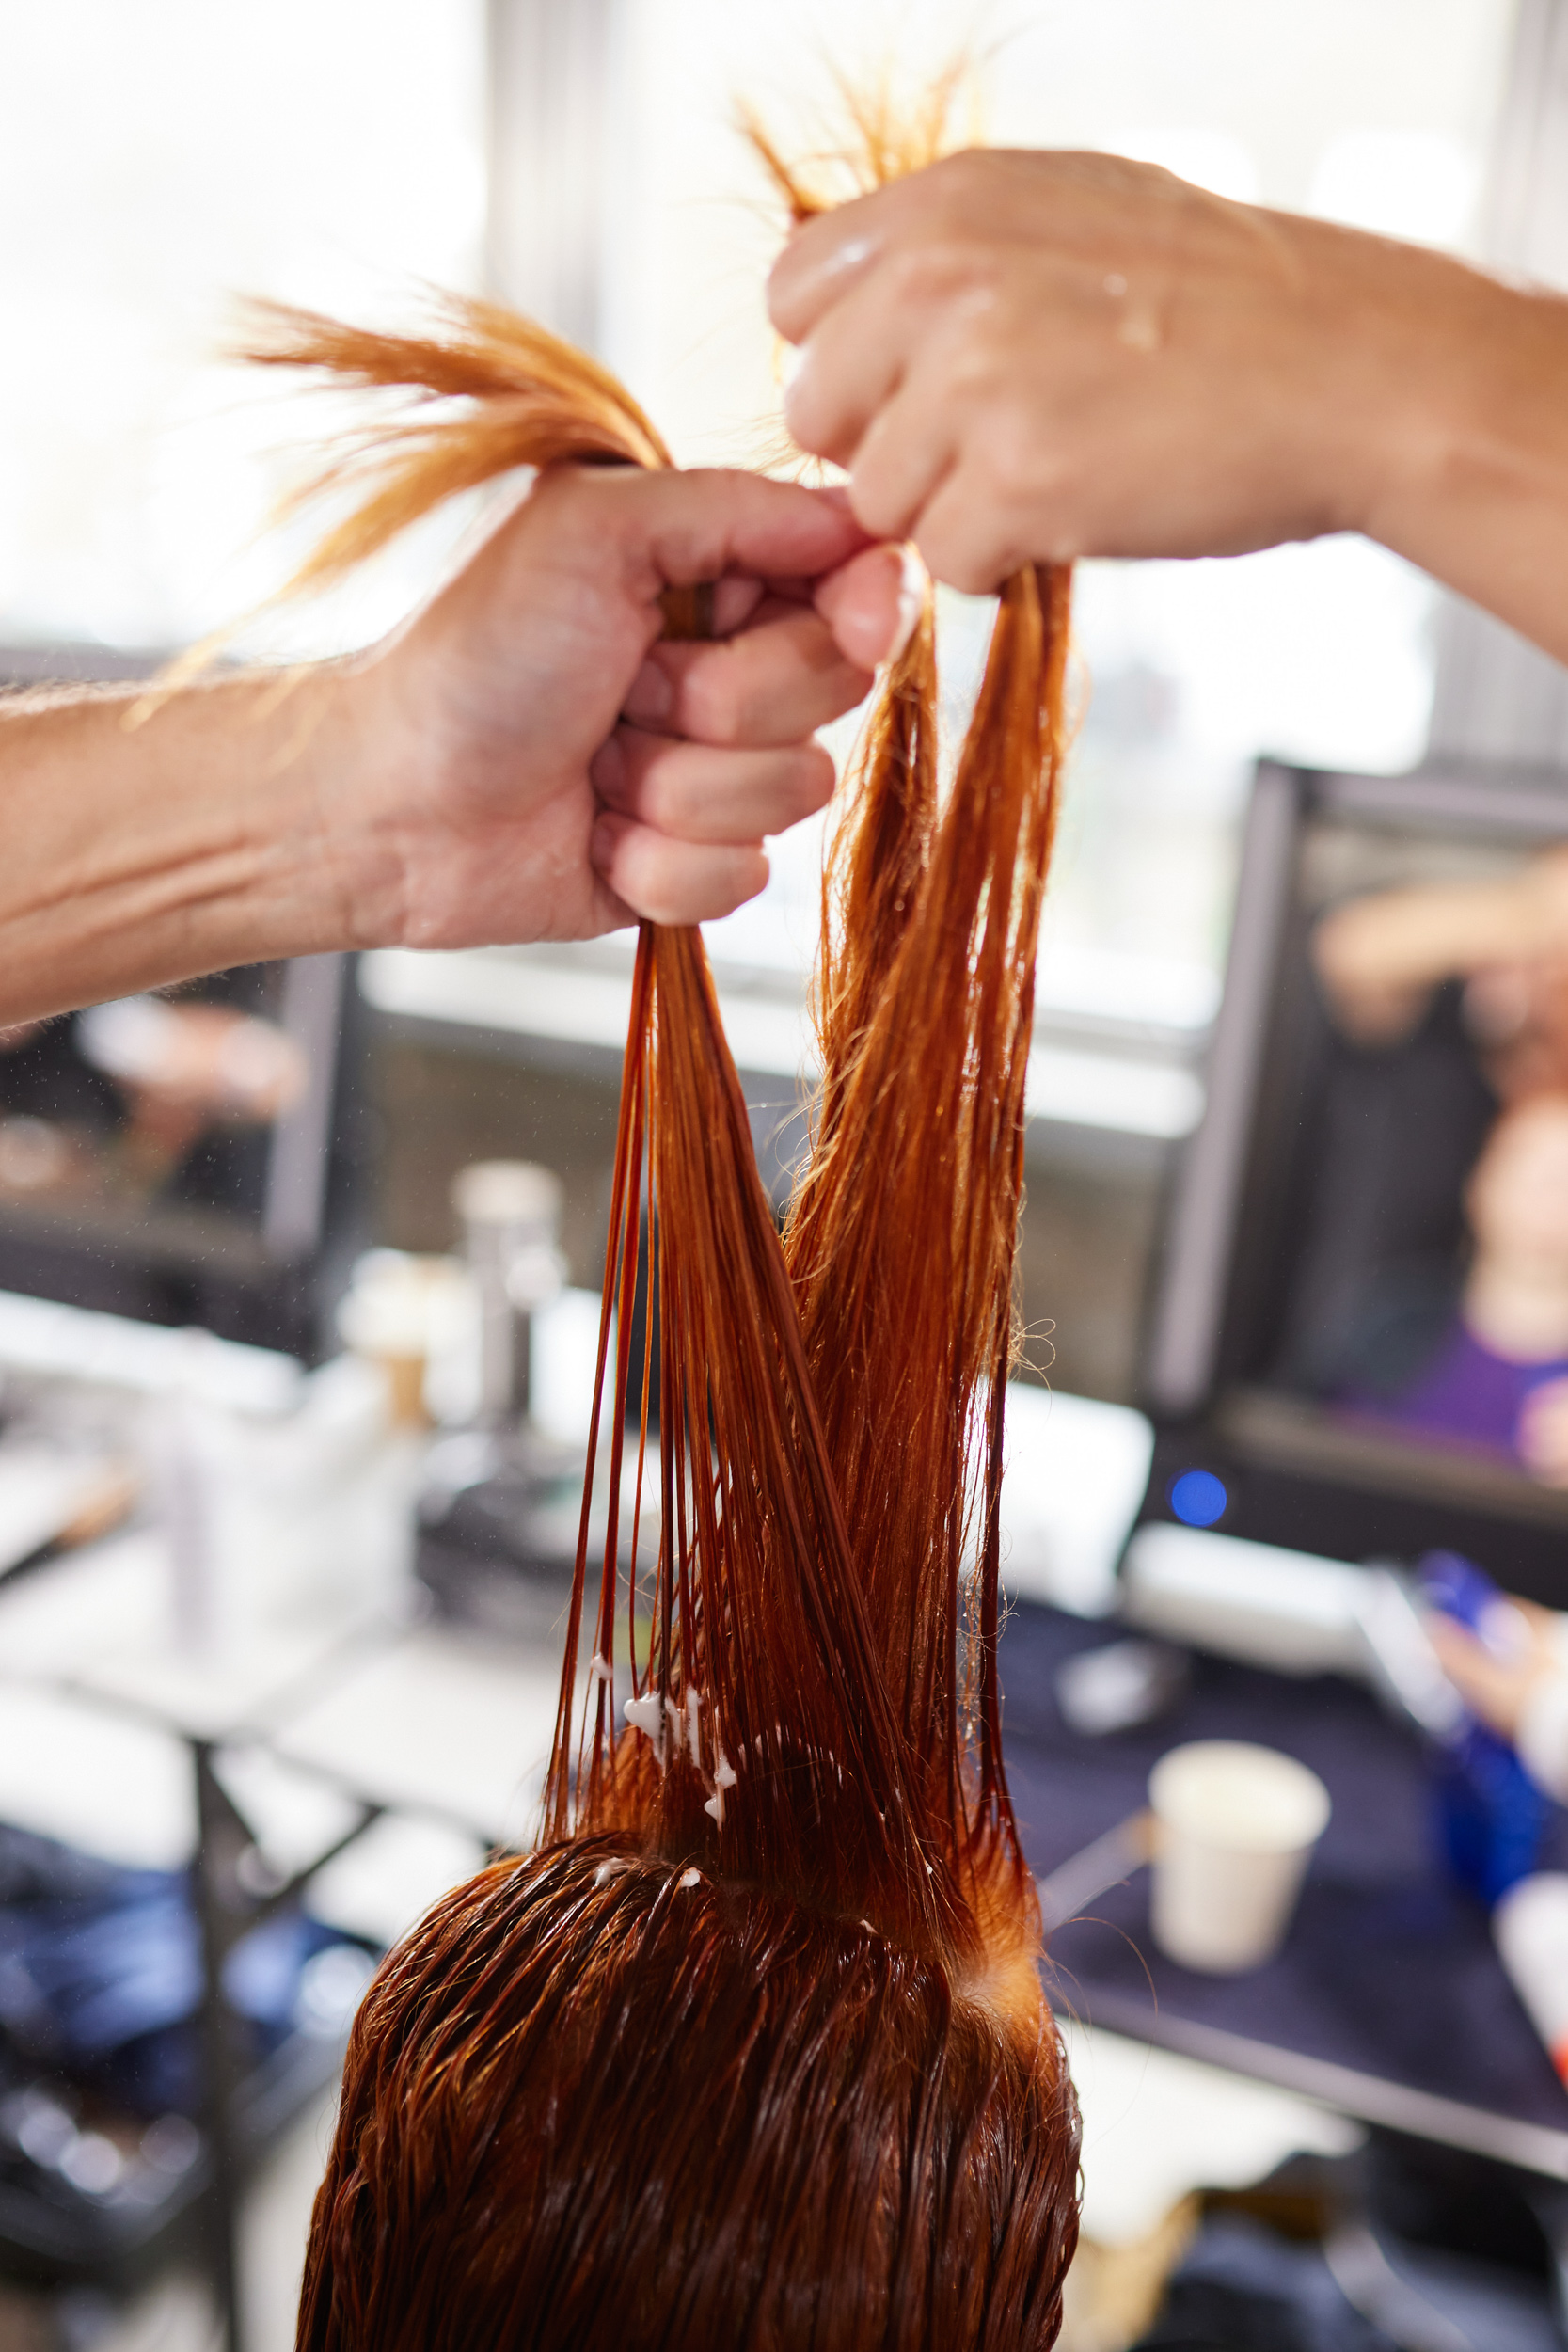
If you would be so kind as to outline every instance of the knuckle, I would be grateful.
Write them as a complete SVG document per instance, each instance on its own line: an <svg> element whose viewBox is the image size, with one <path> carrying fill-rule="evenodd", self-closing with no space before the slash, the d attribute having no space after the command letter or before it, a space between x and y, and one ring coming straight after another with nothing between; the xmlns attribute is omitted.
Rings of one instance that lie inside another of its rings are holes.
<svg viewBox="0 0 1568 2352"><path fill-rule="evenodd" d="M857 522L875 540L894 540L905 537L911 518L910 496L895 467L882 461L884 453L879 449L866 456L853 470L849 485L852 512Z"/></svg>
<svg viewBox="0 0 1568 2352"><path fill-rule="evenodd" d="M891 273L895 295L907 302L925 303L948 293L962 278L966 247L958 240L946 234L932 236L904 246L892 259Z"/></svg>
<svg viewBox="0 0 1568 2352"><path fill-rule="evenodd" d="M930 175L942 193L961 197L989 191L997 174L999 159L995 152L980 147L969 147L941 158Z"/></svg>
<svg viewBox="0 0 1568 2352"><path fill-rule="evenodd" d="M987 413L986 427L973 453L988 495L1013 512L1050 501L1063 487L1064 470L1059 454L1048 445L1038 419L1021 410L1012 400L993 405Z"/></svg>
<svg viewBox="0 0 1568 2352"><path fill-rule="evenodd" d="M694 746L679 746L658 760L652 773L653 787L646 804L646 821L660 833L676 839L697 840L709 825L721 771L713 755Z"/></svg>
<svg viewBox="0 0 1568 2352"><path fill-rule="evenodd" d="M535 478L528 501L533 508L568 515L589 513L600 504L608 482L604 470L568 462L543 468Z"/></svg>
<svg viewBox="0 0 1568 2352"><path fill-rule="evenodd" d="M1002 402L1018 381L1018 354L988 294L971 288L971 297L964 305L964 331L952 337L940 355L946 394L974 405L981 402Z"/></svg>
<svg viewBox="0 0 1568 2352"><path fill-rule="evenodd" d="M942 228L952 230L978 215L983 220L995 197L996 158L983 150L969 148L940 158L918 175L920 209Z"/></svg>
<svg viewBox="0 0 1568 2352"><path fill-rule="evenodd" d="M668 757L656 756L644 768L636 796L637 814L641 823L657 833L666 834L679 830L682 808L678 775L672 779Z"/></svg>

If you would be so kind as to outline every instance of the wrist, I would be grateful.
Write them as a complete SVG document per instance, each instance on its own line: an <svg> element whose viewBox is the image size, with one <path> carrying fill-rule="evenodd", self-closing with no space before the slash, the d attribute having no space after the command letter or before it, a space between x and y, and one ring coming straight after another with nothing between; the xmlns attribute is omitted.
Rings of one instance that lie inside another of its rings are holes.
<svg viewBox="0 0 1568 2352"><path fill-rule="evenodd" d="M217 931L259 960L374 946L390 934L388 861L378 841L376 816L385 788L386 742L376 735L373 709L355 661L319 663L273 678L253 675L217 682L154 712L146 728L147 755L193 778L228 814L227 829L234 844L233 889L214 905L212 920ZM193 863L189 878L193 898L202 891L201 866Z"/></svg>
<svg viewBox="0 0 1568 2352"><path fill-rule="evenodd" d="M1465 439L1475 397L1470 382L1473 349L1487 332L1478 314L1502 290L1453 258L1326 223L1291 215L1282 223L1291 242L1291 261L1307 341L1317 349L1319 364L1302 369L1299 383L1307 402L1304 462L1326 532L1356 532L1405 553L1402 541L1420 532Z"/></svg>
<svg viewBox="0 0 1568 2352"><path fill-rule="evenodd" d="M1376 449L1364 512L1355 526L1560 655L1568 650L1568 627L1560 611L1561 548L1568 526L1568 422L1561 393L1568 377L1568 303L1554 294L1509 287L1456 262L1428 254L1409 270L1381 337L1385 395L1376 417Z"/></svg>
<svg viewBox="0 0 1568 2352"><path fill-rule="evenodd" d="M307 758L296 780L303 836L310 841L312 918L329 935L323 944L355 950L404 944L409 928L410 877L415 866L420 765L419 737L400 705L396 677L378 651L314 672L311 683L321 706Z"/></svg>

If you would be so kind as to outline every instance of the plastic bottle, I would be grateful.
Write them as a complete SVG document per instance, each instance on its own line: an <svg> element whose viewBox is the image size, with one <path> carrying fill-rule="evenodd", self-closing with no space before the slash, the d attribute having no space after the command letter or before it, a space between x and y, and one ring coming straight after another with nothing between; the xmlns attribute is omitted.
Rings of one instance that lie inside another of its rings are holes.
<svg viewBox="0 0 1568 2352"><path fill-rule="evenodd" d="M1549 1801L1526 1772L1512 1745L1467 1712L1454 1734L1433 1747L1439 1846L1456 1879L1489 1906L1497 1904L1509 1889L1533 1872L1549 1815ZM1420 1561L1416 1574L1423 1598L1501 1655L1511 1645L1516 1614L1505 1593L1474 1564L1454 1552L1433 1551Z"/></svg>

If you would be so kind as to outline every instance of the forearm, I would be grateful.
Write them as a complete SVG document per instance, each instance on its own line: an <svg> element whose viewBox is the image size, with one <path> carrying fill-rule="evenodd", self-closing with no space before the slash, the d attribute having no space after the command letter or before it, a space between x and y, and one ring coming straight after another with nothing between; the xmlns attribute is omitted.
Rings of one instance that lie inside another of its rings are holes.
<svg viewBox="0 0 1568 2352"><path fill-rule="evenodd" d="M0 1025L250 961L380 945L443 948L591 936L636 920L692 923L730 913L767 875L761 841L823 805L833 773L811 734L860 702L906 614L903 564L895 549L871 548L842 505L804 490L740 474L657 474L563 467L549 470L427 608L372 652L284 676L228 678L154 700L143 719L136 691L0 700ZM658 644L660 584L713 580L729 614L712 644Z"/></svg>
<svg viewBox="0 0 1568 2352"><path fill-rule="evenodd" d="M1517 885L1502 883L1438 885L1360 898L1328 914L1318 927L1312 948L1319 973L1331 993L1349 1004L1414 991L1418 997L1441 981L1504 962L1536 943L1527 935Z"/></svg>
<svg viewBox="0 0 1568 2352"><path fill-rule="evenodd" d="M237 963L358 944L377 924L380 897L356 828L325 824L338 781L354 777L356 720L350 671L329 665L291 681L224 680L178 692L135 723L136 691L0 701L0 1022L31 1018Z"/></svg>
<svg viewBox="0 0 1568 2352"><path fill-rule="evenodd" d="M1368 533L1564 660L1568 652L1568 302L1554 294L1508 287L1437 256L1404 254L1400 280L1389 272L1384 318L1375 342L1385 373L1371 410L1364 508L1354 518Z"/></svg>

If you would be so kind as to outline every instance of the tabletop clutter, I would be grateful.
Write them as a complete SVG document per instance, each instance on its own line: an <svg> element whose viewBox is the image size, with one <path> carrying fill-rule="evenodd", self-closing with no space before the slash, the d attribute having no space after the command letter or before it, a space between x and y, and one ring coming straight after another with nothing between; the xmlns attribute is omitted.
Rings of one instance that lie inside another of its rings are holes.
<svg viewBox="0 0 1568 2352"><path fill-rule="evenodd" d="M339 1313L347 1352L315 1373L195 1334L123 1331L35 1300L1 1301L0 1677L97 1765L27 1819L36 1769L1 1763L0 2184L0 2239L52 2275L129 2277L170 2215L202 2197L213 2155L201 2082L204 1883L186 1751L232 1795L244 1883L288 1898L225 1961L225 1999L241 2015L254 2144L325 2079L373 1955L493 1842L527 1842L553 1712L560 1598L577 1540L582 1452L593 1406L597 1300L565 1286L554 1232L560 1190L543 1171L502 1164L466 1169L454 1193L467 1254L428 1260L378 1249L360 1260ZM1441 1697L1418 1633L1424 1605L1484 1620L1495 1590L1465 1563L1430 1560L1391 1605L1376 1575L1329 1563L1251 1563L1247 1611L1214 1610L1214 1562L1135 1540L1117 1569L1148 1466L1148 1432L1127 1409L1014 1390L1005 1501L1012 1613L1002 1645L1017 1803L1080 2042L1091 2120L1085 2237L1065 2344L1131 2344L1194 2249L1197 2192L1233 2194L1283 2159L1352 2164L1384 2089L1472 2116L1510 2110L1568 2156L1568 2101L1557 2112L1512 2042L1495 2101L1475 2078L1422 2090L1415 2046L1337 2043L1322 2007L1326 1951L1355 1915L1344 1890L1370 1883L1358 1773L1402 1772L1385 1826L1420 1856L1409 1899L1453 1905L1389 1943L1402 1968L1423 1938L1475 1986L1483 1927L1554 2064L1568 2051L1568 1869L1558 1817L1496 1739ZM1145 2100L1164 2122L1133 2161L1120 2112ZM136 1741L167 1752L149 1779Z"/></svg>

